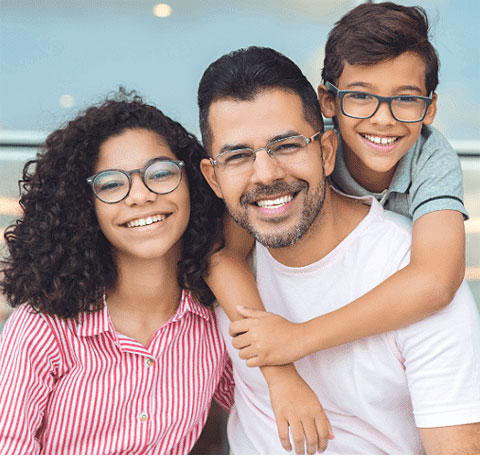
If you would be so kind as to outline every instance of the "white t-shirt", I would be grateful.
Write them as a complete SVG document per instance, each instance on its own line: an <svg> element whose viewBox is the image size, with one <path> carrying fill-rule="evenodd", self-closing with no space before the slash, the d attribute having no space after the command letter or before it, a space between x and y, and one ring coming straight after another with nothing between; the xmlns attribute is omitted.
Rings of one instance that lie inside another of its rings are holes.
<svg viewBox="0 0 480 458"><path fill-rule="evenodd" d="M478 311L468 287L463 283L451 304L438 313L422 321L399 330L360 340L308 356L295 363L297 370L318 396L332 425L336 438L330 442L326 454L422 454L424 451L417 428L436 427L480 422L480 327ZM303 322L346 305L373 288L409 262L411 238L411 222L405 218L382 209L376 200L368 197L364 201L372 203L369 213L344 241L324 258L306 267L292 268L278 263L262 245L256 245L256 271L258 287L266 309L281 315L294 322ZM226 346L234 364L235 402L228 421L228 436L232 454L286 454L279 441L266 383L258 368L248 368L231 345ZM229 320L221 309L217 309L220 328L227 342L231 340L228 334Z"/></svg>

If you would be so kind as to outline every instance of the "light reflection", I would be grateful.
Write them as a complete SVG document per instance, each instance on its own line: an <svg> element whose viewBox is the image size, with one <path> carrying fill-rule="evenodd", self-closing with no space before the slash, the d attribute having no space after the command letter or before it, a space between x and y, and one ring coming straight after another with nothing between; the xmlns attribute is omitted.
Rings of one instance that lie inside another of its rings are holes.
<svg viewBox="0 0 480 458"><path fill-rule="evenodd" d="M158 3L160 4L156 4L153 8L153 11L154 15L158 17L165 18L170 16L172 12L172 10L171 6L165 3Z"/></svg>

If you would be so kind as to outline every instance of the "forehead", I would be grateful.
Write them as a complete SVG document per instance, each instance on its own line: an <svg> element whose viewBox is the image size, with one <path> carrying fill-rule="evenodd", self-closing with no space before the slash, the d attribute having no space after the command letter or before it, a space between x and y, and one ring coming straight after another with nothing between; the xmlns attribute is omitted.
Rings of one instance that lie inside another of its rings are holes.
<svg viewBox="0 0 480 458"><path fill-rule="evenodd" d="M209 125L212 135L212 150L214 154L226 144L233 145L240 145L255 147L262 146L273 138L284 132L295 131L308 136L313 129L305 118L302 101L300 97L293 92L281 89L272 89L260 92L253 100L242 101L231 99L221 99L213 103L210 108L208 117Z"/></svg>
<svg viewBox="0 0 480 458"><path fill-rule="evenodd" d="M392 59L374 64L364 65L353 65L345 63L343 70L339 78L338 85L340 89L356 89L356 85L362 90L366 90L377 91L379 95L389 95L402 88L417 87L424 93L426 93L426 79L425 74L426 66L423 58L416 53L410 52L406 52Z"/></svg>
<svg viewBox="0 0 480 458"><path fill-rule="evenodd" d="M171 150L165 139L156 133L145 129L128 129L117 135L111 137L101 144L95 169L95 172L107 169L116 169L129 170L143 167L148 161L156 157L165 156L173 159L177 159Z"/></svg>

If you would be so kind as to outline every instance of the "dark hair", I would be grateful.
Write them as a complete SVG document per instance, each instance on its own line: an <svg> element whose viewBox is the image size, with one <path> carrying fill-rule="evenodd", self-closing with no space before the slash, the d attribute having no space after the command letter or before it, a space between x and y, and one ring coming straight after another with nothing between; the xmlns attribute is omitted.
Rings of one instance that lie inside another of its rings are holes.
<svg viewBox="0 0 480 458"><path fill-rule="evenodd" d="M362 4L351 10L339 20L329 34L325 49L324 67L322 71L322 80L336 84L343 70L345 62L351 65L367 65L374 64L392 59L406 52L415 52L425 61L425 82L428 95L434 91L438 84L439 59L435 49L429 40L429 26L427 14L423 8L402 6L391 2L383 3L368 3Z"/></svg>
<svg viewBox="0 0 480 458"><path fill-rule="evenodd" d="M80 312L101 309L104 290L114 286L117 278L117 269L113 260L111 246L101 231L95 215L92 191L85 179L93 173L101 143L129 129L146 129L159 135L166 141L175 155L185 162L185 172L189 182L191 213L188 226L183 236L182 253L178 268L178 281L181 287L189 289L203 304L210 305L214 298L202 277L208 267L208 257L214 241L219 234L223 212L223 202L215 196L201 174L199 167L200 160L207 156L197 139L155 107L147 104L134 92L128 93L122 89L101 104L89 108L64 127L51 133L36 160L30 161L24 167L23 178L20 182L22 217L4 232L10 255L2 264L3 277L0 286L13 308L26 301L37 311L65 318L76 317Z"/></svg>
<svg viewBox="0 0 480 458"><path fill-rule="evenodd" d="M210 65L205 71L199 84L198 97L200 128L204 145L207 149L211 147L212 135L208 121L209 107L216 101L227 98L243 101L252 100L261 92L267 89L281 88L294 92L301 98L305 117L309 123L316 128L322 128L322 118L317 96L312 86L296 64L284 55L270 48L252 46L248 48L234 51L221 57Z"/></svg>

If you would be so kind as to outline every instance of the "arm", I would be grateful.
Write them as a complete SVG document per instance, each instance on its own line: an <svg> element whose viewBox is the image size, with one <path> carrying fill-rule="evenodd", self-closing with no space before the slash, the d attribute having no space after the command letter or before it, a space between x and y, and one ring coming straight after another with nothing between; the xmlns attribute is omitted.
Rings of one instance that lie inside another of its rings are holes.
<svg viewBox="0 0 480 458"><path fill-rule="evenodd" d="M409 264L388 278L374 289L344 307L304 323L294 324L276 315L258 313L248 310L243 311L244 316L251 318L231 324L232 335L243 333L234 338L233 345L241 350L239 354L251 366L270 364L282 364L299 359L309 354L359 339L400 328L423 319L445 307L453 298L463 278L465 270L465 234L462 214L456 211L442 210L423 215L414 224L413 228L411 258ZM294 340L298 343L294 346L287 345Z"/></svg>
<svg viewBox="0 0 480 458"><path fill-rule="evenodd" d="M44 414L43 410L46 404L54 382L54 378L51 372L52 358L56 348L55 340L47 328L46 324L37 315L33 315L22 310L17 310L10 318L5 327L0 338L0 454L41 454L41 445L37 438L37 432L41 425Z"/></svg>
<svg viewBox="0 0 480 458"><path fill-rule="evenodd" d="M278 366L262 367L261 370L269 388L271 401L282 446L287 450L292 450L289 438L289 429L291 430L295 451L304 454L305 440L307 445L307 453L326 450L329 438L333 438L330 424L316 395L298 374L293 364L284 366ZM237 309L237 305L244 304L254 309L264 311L264 307L257 289L256 282L246 261L247 257L253 246L253 238L236 224L231 217L226 216L224 230L226 242L225 248L211 256L209 273L205 280L230 320L238 320L242 318Z"/></svg>
<svg viewBox="0 0 480 458"><path fill-rule="evenodd" d="M420 428L419 431L425 450L427 454L472 455L480 454L480 423L463 425L432 428Z"/></svg>

